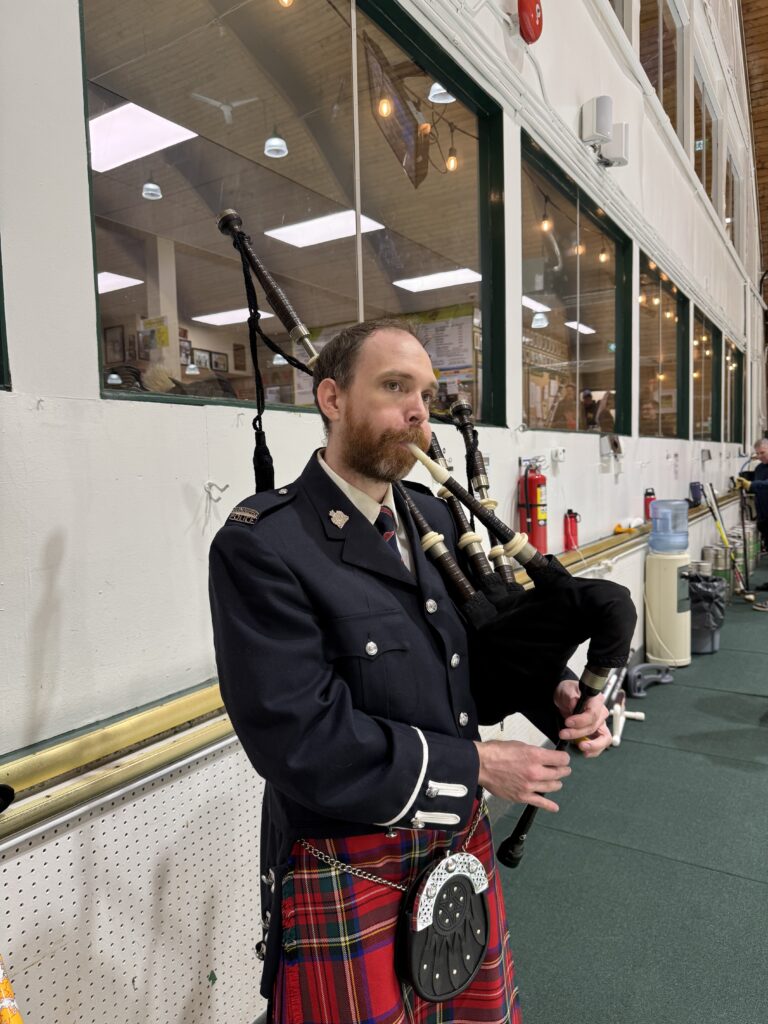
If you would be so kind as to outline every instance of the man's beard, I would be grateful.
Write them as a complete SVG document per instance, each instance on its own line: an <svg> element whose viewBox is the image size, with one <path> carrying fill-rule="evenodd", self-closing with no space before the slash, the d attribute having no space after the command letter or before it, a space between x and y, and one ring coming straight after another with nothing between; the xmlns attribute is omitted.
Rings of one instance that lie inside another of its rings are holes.
<svg viewBox="0 0 768 1024"><path fill-rule="evenodd" d="M413 467L416 460L410 451L402 443L409 441L425 451L428 447L424 433L420 428L414 427L401 431L389 429L377 434L363 418L349 423L344 442L343 459L349 467L367 478L391 483L404 478Z"/></svg>

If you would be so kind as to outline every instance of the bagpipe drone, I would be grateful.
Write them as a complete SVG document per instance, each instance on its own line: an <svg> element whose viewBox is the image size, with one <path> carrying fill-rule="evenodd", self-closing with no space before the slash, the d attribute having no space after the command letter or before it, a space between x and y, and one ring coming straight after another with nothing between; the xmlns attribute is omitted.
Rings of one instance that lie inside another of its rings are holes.
<svg viewBox="0 0 768 1024"><path fill-rule="evenodd" d="M550 694L565 675L568 661L580 645L588 641L587 664L579 680L580 698L572 714L578 714L590 698L602 693L628 660L637 614L628 590L608 580L575 578L553 556L539 553L524 534L513 530L495 515L496 502L489 497L485 461L480 453L470 405L463 399L452 405L451 416L465 443L469 490L452 477L434 434L428 455L415 445L409 446L415 458L422 463L440 487L439 496L446 500L456 525L459 552L466 565L466 572L453 556L441 535L432 529L401 483L394 485L411 514L425 553L440 570L466 622L474 674L500 680L497 687L485 686L479 713L482 721L497 722L509 712L509 690L546 689ZM282 355L290 365L309 374L317 356L305 327L280 288L258 258L235 210L226 210L217 221L221 232L230 235L242 261L249 312L249 338L256 380L257 414L253 422L256 437L254 464L257 492L274 487L272 463L263 429L264 390L257 358L257 335L273 351ZM251 271L264 288L267 300L294 342L302 344L309 358L306 365L279 347L260 330L257 301ZM527 806L512 833L498 848L498 859L509 868L518 865L537 807ZM471 516L486 528L493 547L486 558L482 537L472 527ZM516 580L515 562L525 570L531 585L524 586Z"/></svg>

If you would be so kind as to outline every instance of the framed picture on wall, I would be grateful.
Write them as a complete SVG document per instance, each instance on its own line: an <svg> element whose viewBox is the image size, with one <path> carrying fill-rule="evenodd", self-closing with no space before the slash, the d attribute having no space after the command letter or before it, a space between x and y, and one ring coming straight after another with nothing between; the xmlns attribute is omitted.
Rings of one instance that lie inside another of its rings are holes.
<svg viewBox="0 0 768 1024"><path fill-rule="evenodd" d="M246 351L244 345L234 344L233 347L233 366L235 371L246 371Z"/></svg>
<svg viewBox="0 0 768 1024"><path fill-rule="evenodd" d="M192 349L192 362L199 368L211 369L211 354L208 350Z"/></svg>
<svg viewBox="0 0 768 1024"><path fill-rule="evenodd" d="M151 350L156 347L156 338L154 329L145 329L137 331L137 359L147 361L150 359Z"/></svg>
<svg viewBox="0 0 768 1024"><path fill-rule="evenodd" d="M135 334L128 334L125 345L125 358L126 362L136 361L137 357L137 339Z"/></svg>
<svg viewBox="0 0 768 1024"><path fill-rule="evenodd" d="M117 325L104 328L104 346L105 362L110 363L124 362L125 358L124 329L122 325Z"/></svg>
<svg viewBox="0 0 768 1024"><path fill-rule="evenodd" d="M179 339L180 364L184 366L190 364L191 354L191 342L181 337Z"/></svg>
<svg viewBox="0 0 768 1024"><path fill-rule="evenodd" d="M226 373L229 372L229 361L228 354L215 352L211 352L211 368L215 371Z"/></svg>

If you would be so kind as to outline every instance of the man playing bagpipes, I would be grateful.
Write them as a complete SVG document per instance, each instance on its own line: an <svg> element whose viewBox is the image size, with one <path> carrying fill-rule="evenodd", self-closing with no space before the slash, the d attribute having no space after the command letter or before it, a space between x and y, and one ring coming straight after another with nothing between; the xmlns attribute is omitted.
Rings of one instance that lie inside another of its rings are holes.
<svg viewBox="0 0 768 1024"><path fill-rule="evenodd" d="M407 442L426 450L430 442L429 407L437 388L432 365L422 344L396 321L370 321L343 331L321 351L314 368L314 394L327 431L327 446L313 454L298 481L242 500L212 543L210 581L216 655L223 699L245 751L265 782L261 838L263 991L274 1024L429 1024L450 1019L501 1023L521 1020L505 915L482 788L503 799L556 812L552 798L570 773L568 753L514 742L478 741L483 689L494 688L492 705L544 722L560 715L561 740L578 741L585 756L596 757L611 743L601 696L572 716L580 692L575 680L558 678L517 687L514 665L498 665L494 677L474 672L466 625L434 563L426 558L398 484L415 464ZM424 488L408 484L405 493L456 556L456 532L446 505Z"/></svg>

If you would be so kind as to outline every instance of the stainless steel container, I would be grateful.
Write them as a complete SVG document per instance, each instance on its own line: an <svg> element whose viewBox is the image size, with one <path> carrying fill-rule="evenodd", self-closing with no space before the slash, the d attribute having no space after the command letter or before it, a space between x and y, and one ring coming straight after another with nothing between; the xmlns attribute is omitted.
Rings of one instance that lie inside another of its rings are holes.
<svg viewBox="0 0 768 1024"><path fill-rule="evenodd" d="M726 548L721 545L707 545L702 548L702 559L710 561L712 565L712 575L725 580L727 585L726 592L726 598L729 602L733 593L733 575L731 570L729 557Z"/></svg>
<svg viewBox="0 0 768 1024"><path fill-rule="evenodd" d="M691 574L696 575L709 577L712 573L712 564L710 561L701 560L697 561L693 561L690 563L689 570Z"/></svg>

